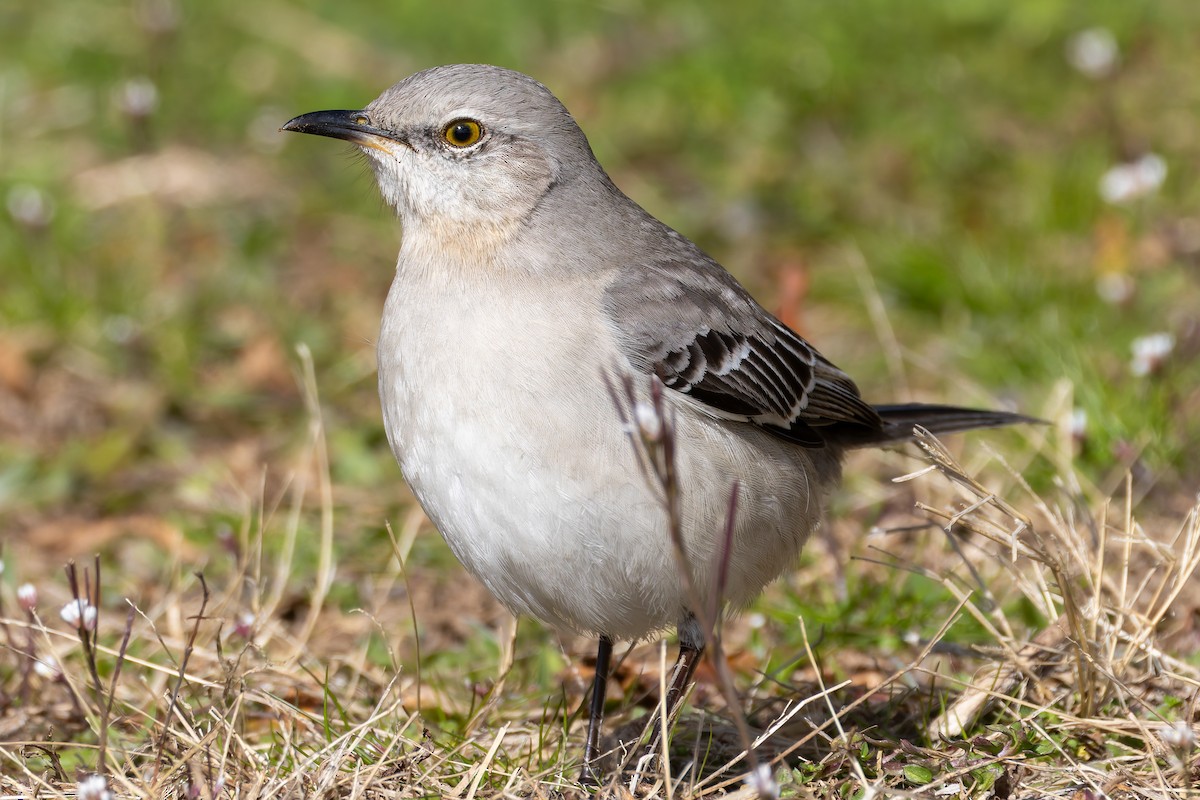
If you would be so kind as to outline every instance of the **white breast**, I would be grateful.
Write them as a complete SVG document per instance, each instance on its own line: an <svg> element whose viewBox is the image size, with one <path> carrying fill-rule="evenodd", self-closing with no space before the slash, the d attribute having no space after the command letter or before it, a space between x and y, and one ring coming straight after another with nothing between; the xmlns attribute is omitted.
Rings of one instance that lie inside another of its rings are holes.
<svg viewBox="0 0 1200 800"><path fill-rule="evenodd" d="M585 287L506 284L503 292L484 281L440 281L400 270L388 297L378 348L380 391L386 430L394 453L417 499L461 562L515 613L527 614L557 627L618 638L635 638L680 621L687 603L668 537L665 512L643 478L604 383L601 370L627 367ZM685 534L698 584L711 591L732 479L741 481L737 534L726 596L738 603L748 599L791 563L819 516L824 487L811 493L806 478L814 453L720 421L681 407L678 433Z"/></svg>

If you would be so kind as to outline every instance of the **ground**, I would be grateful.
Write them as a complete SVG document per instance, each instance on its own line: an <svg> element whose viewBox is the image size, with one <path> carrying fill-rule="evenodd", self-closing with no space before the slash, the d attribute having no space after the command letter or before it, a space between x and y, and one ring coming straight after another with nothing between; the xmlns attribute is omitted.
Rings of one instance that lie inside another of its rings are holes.
<svg viewBox="0 0 1200 800"><path fill-rule="evenodd" d="M576 115L619 187L720 260L764 302L858 380L867 397L1015 407L1050 423L879 453L855 453L827 524L796 570L723 625L720 653L706 664L672 739L671 773L643 778L637 796L872 796L875 792L947 797L1185 797L1196 793L1200 634L1198 486L1200 482L1200 215L1196 4L1017 2L782 4L521 2L350 7L309 2L50 4L19 0L0 8L0 542L0 788L9 796L86 796L92 774L120 797L578 797L581 714L593 643L513 620L458 565L411 500L387 449L374 390L373 338L401 232L350 148L277 132L284 120L312 109L361 107L396 79L435 63L491 61L545 81ZM622 651L606 720L607 747L640 736L671 650L648 641ZM99 611L93 632L59 614L79 592ZM631 774L610 763L608 795L630 791ZM743 752L745 734L760 737L757 772Z"/></svg>

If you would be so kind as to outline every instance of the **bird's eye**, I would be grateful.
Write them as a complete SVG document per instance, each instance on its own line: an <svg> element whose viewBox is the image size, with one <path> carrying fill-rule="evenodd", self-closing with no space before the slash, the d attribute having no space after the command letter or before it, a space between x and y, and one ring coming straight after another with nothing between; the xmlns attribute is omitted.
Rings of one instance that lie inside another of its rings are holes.
<svg viewBox="0 0 1200 800"><path fill-rule="evenodd" d="M475 144L483 137L483 128L477 121L466 119L459 119L448 124L443 131L443 139L451 145L458 148L466 148Z"/></svg>

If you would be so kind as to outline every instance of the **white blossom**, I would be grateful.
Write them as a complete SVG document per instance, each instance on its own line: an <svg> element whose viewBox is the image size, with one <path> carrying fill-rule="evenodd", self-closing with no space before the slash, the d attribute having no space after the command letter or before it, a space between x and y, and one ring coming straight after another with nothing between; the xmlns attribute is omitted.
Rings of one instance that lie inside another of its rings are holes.
<svg viewBox="0 0 1200 800"><path fill-rule="evenodd" d="M1105 201L1112 204L1123 204L1157 191L1165 180L1167 173L1166 161L1156 153L1148 152L1133 160L1117 164L1108 169L1101 178L1099 185L1099 192Z"/></svg>
<svg viewBox="0 0 1200 800"><path fill-rule="evenodd" d="M62 609L60 613L61 618L70 625L78 629L95 630L97 621L97 609L86 600L82 599L69 601Z"/></svg>
<svg viewBox="0 0 1200 800"><path fill-rule="evenodd" d="M36 608L38 601L38 592L36 586L30 583L25 583L17 588L17 597L19 606L25 611L30 612Z"/></svg>
<svg viewBox="0 0 1200 800"><path fill-rule="evenodd" d="M62 676L62 671L57 659L53 656L42 656L34 660L33 671L41 677L47 680L59 680Z"/></svg>
<svg viewBox="0 0 1200 800"><path fill-rule="evenodd" d="M759 798L780 798L780 788L774 777L774 773L769 763L764 762L758 764L752 772L748 773L745 779L746 784L754 791Z"/></svg>
<svg viewBox="0 0 1200 800"><path fill-rule="evenodd" d="M1073 67L1086 76L1095 79L1106 77L1113 72L1119 60L1119 49L1114 36L1108 29L1096 27L1084 30L1072 36L1067 43L1066 52L1067 60Z"/></svg>
<svg viewBox="0 0 1200 800"><path fill-rule="evenodd" d="M137 22L146 32L156 35L165 35L174 31L179 27L181 15L179 9L177 0L151 0L135 4L135 18Z"/></svg>
<svg viewBox="0 0 1200 800"><path fill-rule="evenodd" d="M1086 409L1077 407L1072 410L1069 423L1069 430L1072 438L1078 441L1085 439L1087 435L1088 419L1088 415Z"/></svg>
<svg viewBox="0 0 1200 800"><path fill-rule="evenodd" d="M1189 750L1196 745L1196 735L1191 725L1182 719L1169 726L1165 726L1160 733L1161 740L1170 747L1177 750Z"/></svg>
<svg viewBox="0 0 1200 800"><path fill-rule="evenodd" d="M157 88L151 80L145 77L136 77L125 81L117 91L117 104L122 112L132 117L147 117L157 108L159 96Z"/></svg>
<svg viewBox="0 0 1200 800"><path fill-rule="evenodd" d="M108 789L106 780L102 775L94 774L83 779L77 784L76 793L77 800L111 800L115 795Z"/></svg>
<svg viewBox="0 0 1200 800"><path fill-rule="evenodd" d="M28 228L44 228L54 216L55 210L54 202L47 194L37 187L26 184L18 184L9 189L6 198L6 206L11 217L20 224Z"/></svg>
<svg viewBox="0 0 1200 800"><path fill-rule="evenodd" d="M246 611L238 615L234 628L234 632L239 636L247 639L252 636L256 619L253 613Z"/></svg>
<svg viewBox="0 0 1200 800"><path fill-rule="evenodd" d="M138 333L138 324L132 317L122 314L107 316L102 323L102 330L106 338L119 345L128 344Z"/></svg>
<svg viewBox="0 0 1200 800"><path fill-rule="evenodd" d="M1096 281L1096 290L1098 295L1102 300L1111 305L1123 305L1131 300L1136 289L1136 285L1131 276L1123 272L1107 272L1098 277Z"/></svg>
<svg viewBox="0 0 1200 800"><path fill-rule="evenodd" d="M1131 346L1133 356L1130 367L1133 374L1140 377L1155 373L1160 370L1175 346L1175 337L1170 332L1159 332L1135 339Z"/></svg>

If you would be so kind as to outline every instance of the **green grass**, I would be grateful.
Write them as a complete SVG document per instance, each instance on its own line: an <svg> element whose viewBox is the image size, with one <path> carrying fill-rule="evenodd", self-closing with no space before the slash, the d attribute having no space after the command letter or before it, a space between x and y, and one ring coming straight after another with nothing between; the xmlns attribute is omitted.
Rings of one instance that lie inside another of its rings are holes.
<svg viewBox="0 0 1200 800"><path fill-rule="evenodd" d="M199 637L204 675L256 709L237 723L262 740L273 780L317 780L294 746L314 752L404 693L389 678L414 678L419 629L423 680L437 692L414 721L397 714L371 723L371 746L403 736L394 752L409 788L438 795L486 757L494 731L508 721L521 736L494 754L506 770L520 764L536 795L579 753L563 735L562 707L575 711L586 675L566 668L587 646L523 622L497 704L475 719L505 653L499 608L469 584L440 539L416 518L385 441L375 394L373 338L401 232L360 162L329 144L277 133L278 125L305 110L359 107L415 69L458 61L502 63L538 76L576 113L601 161L629 195L700 244L856 378L868 397L1010 404L1055 423L1043 434L973 437L959 452L1029 516L1038 502L1100 519L1128 476L1149 538L1168 541L1194 502L1200 437L1200 266L1197 108L1196 3L943 2L745 3L686 2L379 4L205 2L13 3L0 5L0 286L0 538L4 543L3 616L22 632L11 590L28 580L41 588L43 622L56 629L64 561L102 556L106 645L116 647L128 595L164 633L133 647L161 670L124 674L151 694L122 696L122 715L162 702L198 602L192 572L202 569L219 600ZM936 573L923 577L860 560L881 558L863 529L911 524L913 500L950 508L959 498L943 488L885 483L915 462L875 457L854 460L825 549L811 548L802 569L759 602L763 628L731 622L730 638L768 670L805 652L794 618L803 615L828 678L863 674L862 658L903 663L950 618L958 602L936 574L964 569L941 535L884 539L896 562ZM806 751L789 791L862 789L851 763L907 789L952 771L931 754L896 756L882 772L846 742ZM96 707L65 722L20 699L0 707L0 724L20 711L43 720L18 736L58 738L67 783L95 763ZM1147 149L1163 156L1170 170L1161 190L1121 207L1105 203L1096 186L1111 165ZM1070 36L1095 25L1111 29L1122 55L1114 75L1097 81L1072 69L1064 55ZM1139 378L1129 370L1133 340L1163 330L1177 341L1161 371ZM998 612L1029 636L1051 620L1010 584ZM656 652L631 654L627 700L655 691ZM996 643L979 618L962 615L944 636L952 647ZM131 776L146 763L133 722L107 768ZM121 109L130 80L153 83L158 101L144 117ZM320 737L286 728L283 704L296 702L320 719ZM0 744L9 794L33 786L14 749ZM384 526L419 528L400 573ZM23 670L13 643L0 660L0 686L12 699ZM239 612L257 613L265 633L251 646L229 634ZM1197 648L1178 626L1163 624L1176 658L1195 667ZM1028 496L982 450L990 442L1037 491ZM1117 274L1133 288L1122 304L1101 299L1096 283ZM52 212L22 219L13 210L33 189ZM310 351L321 424L306 393L301 345ZM1025 724L1009 752L1035 750L1047 740ZM1065 427L1073 408L1087 413L1086 437L1072 443ZM31 752L26 768L58 787L49 758ZM87 685L70 636L51 639ZM314 598L322 556L331 560L328 598ZM224 673L216 642L250 671ZM947 673L968 676L978 663L953 655ZM743 690L762 685L752 666L737 670ZM988 725L1012 724L1026 710L1015 704ZM898 350L868 309L881 303ZM827 550L858 558L836 574ZM322 540L322 510L333 514L332 545ZM478 791L498 793L508 779L487 776ZM335 697L340 673L362 693ZM1179 619L1200 604L1186 591L1179 600ZM1076 732L1065 722L1047 735L1067 743ZM996 555L977 547L968 557L989 565ZM325 698L310 708L287 691ZM712 691L696 704L722 710ZM212 702L193 688L194 708Z"/></svg>

